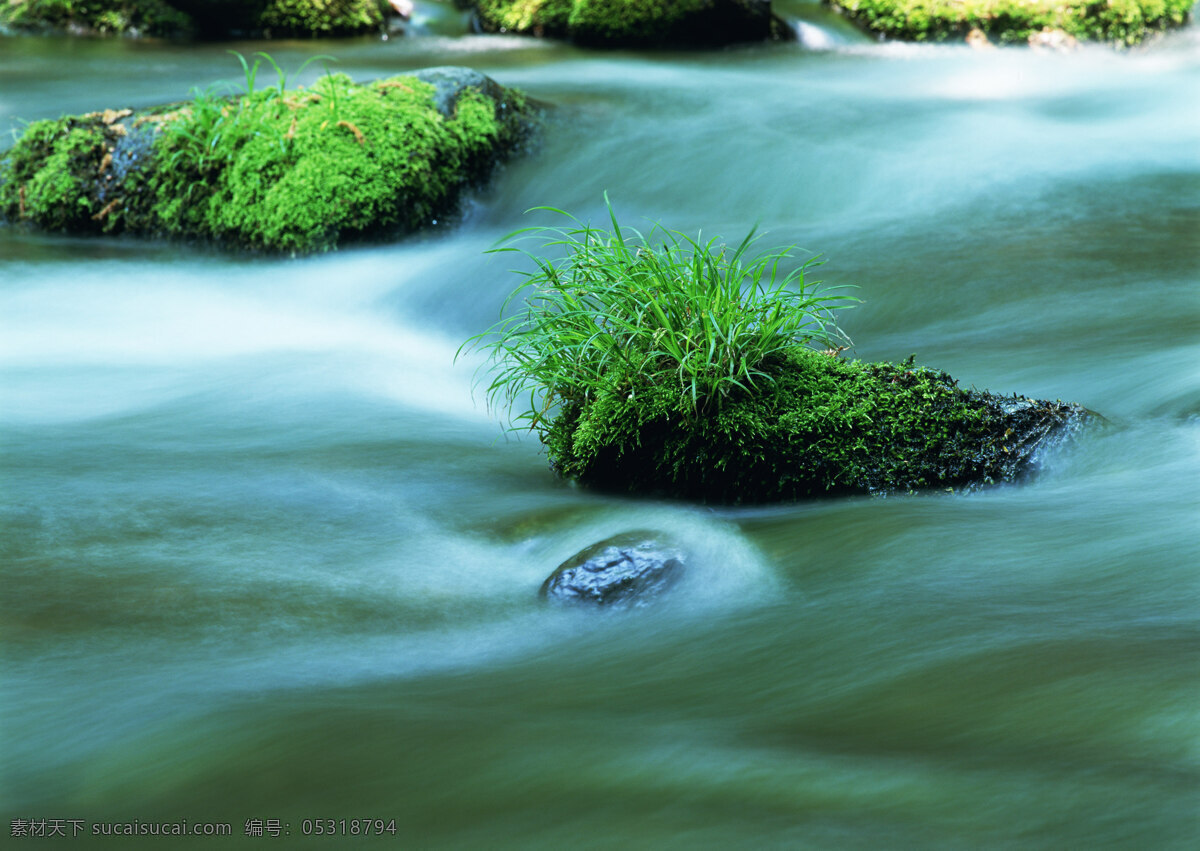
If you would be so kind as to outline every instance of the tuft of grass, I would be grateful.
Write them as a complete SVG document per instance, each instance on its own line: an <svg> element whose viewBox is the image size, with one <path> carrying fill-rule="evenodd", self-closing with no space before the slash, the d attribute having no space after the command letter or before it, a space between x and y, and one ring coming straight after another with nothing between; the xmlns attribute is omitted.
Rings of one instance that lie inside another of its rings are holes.
<svg viewBox="0 0 1200 851"><path fill-rule="evenodd" d="M244 93L248 96L254 96L257 73L261 64L263 55L270 58L267 54L260 52L257 54L260 58L256 59L252 64L248 63L244 55L235 50L227 50L226 52L236 57L241 65L243 71L245 82L245 86Z"/></svg>
<svg viewBox="0 0 1200 851"><path fill-rule="evenodd" d="M212 172L225 156L223 140L228 147L228 140L237 126L240 113L228 99L219 95L214 87L203 88L193 87L190 91L190 103L180 112L183 119L170 122L166 125L165 138L171 152L171 164L184 159L189 161L200 175L206 175Z"/></svg>
<svg viewBox="0 0 1200 851"><path fill-rule="evenodd" d="M266 60L276 72L278 82L277 93L280 98L285 95L289 75L283 70L270 54L259 50L255 55ZM337 58L327 54L319 54L309 58L303 62L295 72L293 76L300 74L313 62L337 62ZM240 53L229 51L238 57L244 69L248 68L247 63ZM253 94L252 86L254 81L248 77L249 86L247 94ZM256 60L253 67L256 72L260 60ZM326 64L326 74L330 73Z"/></svg>
<svg viewBox="0 0 1200 851"><path fill-rule="evenodd" d="M507 236L493 253L516 252L532 260L537 270L517 273L525 278L504 305L523 297L525 307L467 341L463 348L480 347L490 352L493 367L487 392L490 408L507 407L512 423L523 423L546 439L558 411L579 408L600 397L616 395L629 400L661 390L678 395L685 416L695 417L719 411L728 399L760 392L776 379L770 366L792 349L814 343L830 348L850 342L833 320L832 310L858 300L807 277L822 262L816 257L798 262L795 246L757 251L758 236L753 230L733 248L716 237L706 240L654 224L647 233L620 225L605 194L611 229L594 227L555 207L533 208L565 218L567 225L527 227ZM555 259L535 254L513 243L535 238L560 257Z"/></svg>

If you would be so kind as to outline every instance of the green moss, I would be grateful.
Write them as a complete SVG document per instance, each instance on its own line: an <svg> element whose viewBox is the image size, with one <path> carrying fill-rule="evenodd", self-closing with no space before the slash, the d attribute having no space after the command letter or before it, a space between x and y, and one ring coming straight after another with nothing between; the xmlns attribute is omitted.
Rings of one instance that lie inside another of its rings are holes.
<svg viewBox="0 0 1200 851"><path fill-rule="evenodd" d="M1186 23L1194 0L1010 0L834 0L834 5L868 30L890 38L920 41L940 41L963 38L971 29L980 29L993 41L1001 43L1026 43L1032 34L1047 28L1058 29L1078 38L1132 45L1159 31Z"/></svg>
<svg viewBox="0 0 1200 851"><path fill-rule="evenodd" d="M189 30L192 25L189 17L163 0L60 0L0 0L0 24L18 30L64 29L81 29L98 34L122 34L133 30L150 35L176 35Z"/></svg>
<svg viewBox="0 0 1200 851"><path fill-rule="evenodd" d="M191 103L109 125L101 118L72 118L33 124L0 166L0 210L9 220L25 220L45 228L91 231L157 233L216 239L234 245L273 251L304 252L326 249L355 235L407 232L450 210L463 186L484 177L497 160L518 145L530 122L524 98L490 83L462 89L443 115L433 84L402 76L359 86L344 75L328 75L309 90L268 90L232 99L199 92Z"/></svg>
<svg viewBox="0 0 1200 851"><path fill-rule="evenodd" d="M216 235L277 249L306 249L329 246L338 233L399 224L409 229L423 223L443 201L456 176L455 141L432 103L433 87L411 79L401 87L378 89L356 86L345 76L325 77L296 108L286 102L268 101L246 115L250 123L260 122L277 132L258 132L246 139L229 168L223 172L209 207L208 222Z"/></svg>
<svg viewBox="0 0 1200 851"><path fill-rule="evenodd" d="M89 230L99 221L93 218L104 207L96 188L107 147L114 142L114 132L97 114L36 122L30 125L18 143L0 163L0 216L9 220L24 219L48 229L75 232Z"/></svg>
<svg viewBox="0 0 1200 851"><path fill-rule="evenodd" d="M673 31L686 18L713 4L706 0L589 0L575 0L569 18L569 28L578 34L586 34L588 38L599 40L626 41L651 41L660 33Z"/></svg>
<svg viewBox="0 0 1200 851"><path fill-rule="evenodd" d="M278 36L340 36L376 31L383 25L386 9L386 0L85 0L0 0L0 24L17 30L80 29L97 34L122 34L134 31L153 36L175 36L196 33L208 37L227 37L231 34L269 33Z"/></svg>
<svg viewBox="0 0 1200 851"><path fill-rule="evenodd" d="M384 19L383 7L377 0L271 0L258 18L259 24L274 35L307 35L326 36L355 34L379 29Z"/></svg>
<svg viewBox="0 0 1200 851"><path fill-rule="evenodd" d="M833 493L895 491L965 486L1012 478L1018 471L1024 435L999 397L960 389L946 373L906 364L851 362L798 346L771 366L776 381L757 392L729 400L720 410L693 416L687 398L676 388L624 382L562 412L543 434L552 464L561 474L602 489L729 503L788 500ZM1054 418L1064 414L1053 405L1028 403L1038 415Z"/></svg>
<svg viewBox="0 0 1200 851"><path fill-rule="evenodd" d="M476 7L482 28L488 31L505 31L571 39L583 43L603 45L674 43L718 44L783 37L785 33L769 13L769 4L757 4L744 0L478 0Z"/></svg>
<svg viewBox="0 0 1200 851"><path fill-rule="evenodd" d="M475 4L481 25L485 30L535 34L556 37L565 37L568 32L568 23L574 4L573 0L480 0Z"/></svg>

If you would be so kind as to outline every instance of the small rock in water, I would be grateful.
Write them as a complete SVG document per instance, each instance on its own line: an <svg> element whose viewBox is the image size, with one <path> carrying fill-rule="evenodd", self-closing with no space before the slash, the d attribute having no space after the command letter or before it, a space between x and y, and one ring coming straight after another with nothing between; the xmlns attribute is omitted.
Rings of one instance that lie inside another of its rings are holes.
<svg viewBox="0 0 1200 851"><path fill-rule="evenodd" d="M1046 26L1040 31L1031 34L1028 39L1029 46L1036 50L1048 50L1060 52L1070 52L1076 50L1079 46L1076 38L1063 30Z"/></svg>
<svg viewBox="0 0 1200 851"><path fill-rule="evenodd" d="M966 43L971 47L975 49L991 49L995 47L984 32L978 28L973 28L968 33L966 37Z"/></svg>
<svg viewBox="0 0 1200 851"><path fill-rule="evenodd" d="M644 606L676 584L683 576L685 556L680 549L662 543L652 532L631 532L604 540L580 552L560 565L541 587L540 596L553 602L623 608Z"/></svg>

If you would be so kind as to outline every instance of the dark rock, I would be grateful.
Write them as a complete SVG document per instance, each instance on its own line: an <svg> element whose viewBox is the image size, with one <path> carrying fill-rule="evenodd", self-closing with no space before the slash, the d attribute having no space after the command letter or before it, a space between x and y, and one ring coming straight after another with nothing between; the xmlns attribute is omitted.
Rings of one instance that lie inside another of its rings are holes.
<svg viewBox="0 0 1200 851"><path fill-rule="evenodd" d="M474 69L458 66L438 66L413 72L412 77L435 86L434 101L435 107L445 117L452 118L460 96L469 88L479 92L499 103L503 103L505 90L491 78Z"/></svg>
<svg viewBox="0 0 1200 851"><path fill-rule="evenodd" d="M674 386L648 384L614 398L602 396L566 405L543 437L553 467L562 475L597 490L729 504L751 504L860 493L883 494L934 490L967 490L1021 479L1038 469L1045 454L1071 439L1096 417L1080 405L962 389L949 374L913 363L861 363L798 347L765 364L776 380L761 384L755 392L728 397L720 408L692 416L688 399ZM585 428L587 440L575 438Z"/></svg>
<svg viewBox="0 0 1200 851"><path fill-rule="evenodd" d="M539 596L555 603L602 606L616 609L645 606L677 583L683 577L685 556L680 549L663 543L651 532L630 532L604 540L578 553L563 563L542 585Z"/></svg>
<svg viewBox="0 0 1200 851"><path fill-rule="evenodd" d="M1080 405L1061 401L1037 400L1018 396L1006 397L984 392L974 391L975 398L999 412L995 419L1003 426L1004 431L981 451L981 457L990 456L991 467L983 483L999 481L1015 481L1037 469L1041 455L1067 442L1077 434L1087 423L1104 419Z"/></svg>

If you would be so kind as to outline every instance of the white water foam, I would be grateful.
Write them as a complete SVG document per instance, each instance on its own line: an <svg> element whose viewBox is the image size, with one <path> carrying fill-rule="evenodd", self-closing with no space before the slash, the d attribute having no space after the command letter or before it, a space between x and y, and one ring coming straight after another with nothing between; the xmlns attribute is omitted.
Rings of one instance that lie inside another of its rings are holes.
<svg viewBox="0 0 1200 851"><path fill-rule="evenodd" d="M301 265L284 262L237 267L200 263L166 267L137 263L105 262L86 267L50 264L9 267L9 285L0 292L0 384L5 402L0 418L10 422L40 422L90 418L134 410L202 390L269 382L277 392L281 361L289 393L339 389L386 397L404 406L464 418L483 419L470 394L473 363L454 365L459 342L395 316L378 305L380 297L416 278L430 279L443 259L444 249L408 251L401 272L386 252L350 253Z"/></svg>

